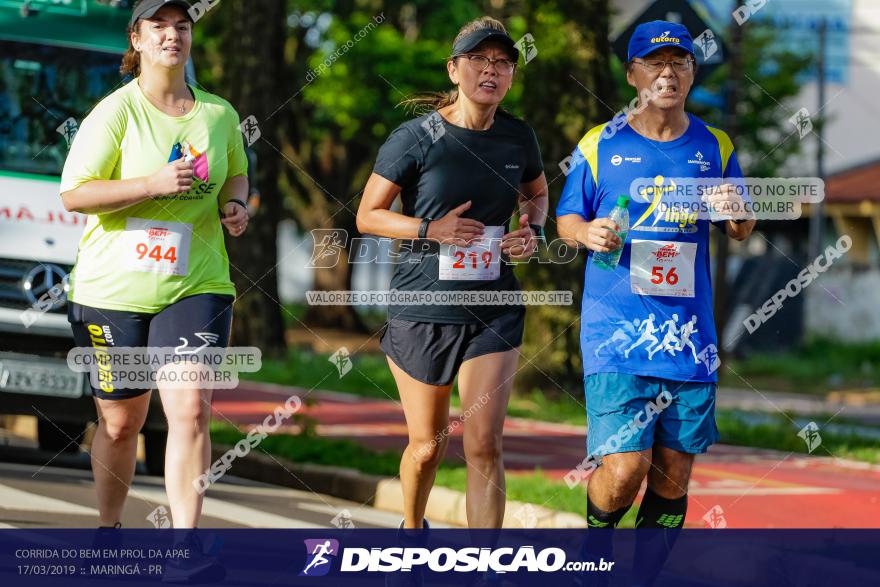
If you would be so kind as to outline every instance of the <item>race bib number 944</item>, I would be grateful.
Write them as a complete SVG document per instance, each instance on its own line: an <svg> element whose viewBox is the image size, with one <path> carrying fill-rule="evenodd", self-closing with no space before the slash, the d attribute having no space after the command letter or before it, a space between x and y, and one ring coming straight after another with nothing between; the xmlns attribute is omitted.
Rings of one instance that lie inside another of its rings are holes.
<svg viewBox="0 0 880 587"><path fill-rule="evenodd" d="M654 296L695 297L695 261L698 244L694 243L667 241L639 240L634 239L631 244L631 289L634 294Z"/></svg>
<svg viewBox="0 0 880 587"><path fill-rule="evenodd" d="M125 262L127 270L183 276L187 274L189 251L192 235L192 224L144 219L131 217L127 219L124 237Z"/></svg>

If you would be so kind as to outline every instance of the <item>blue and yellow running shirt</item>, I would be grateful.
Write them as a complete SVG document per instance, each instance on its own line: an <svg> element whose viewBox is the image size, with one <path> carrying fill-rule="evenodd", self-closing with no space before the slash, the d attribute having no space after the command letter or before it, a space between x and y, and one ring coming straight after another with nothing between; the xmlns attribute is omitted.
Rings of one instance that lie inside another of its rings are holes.
<svg viewBox="0 0 880 587"><path fill-rule="evenodd" d="M586 268L581 319L581 343L585 375L602 372L615 372L685 381L717 381L717 340L713 314L709 248L710 220L696 211L700 203L683 201L680 192L675 196L675 178L742 178L742 173L728 135L689 114L690 124L683 136L669 142L658 142L637 134L628 124L615 127L613 122L595 127L586 134L573 153L569 173L557 210L557 217L574 213L588 220L610 216L619 195L630 195L630 228L618 266L612 271L596 266L590 253ZM631 195L631 183L645 177L635 193Z"/></svg>

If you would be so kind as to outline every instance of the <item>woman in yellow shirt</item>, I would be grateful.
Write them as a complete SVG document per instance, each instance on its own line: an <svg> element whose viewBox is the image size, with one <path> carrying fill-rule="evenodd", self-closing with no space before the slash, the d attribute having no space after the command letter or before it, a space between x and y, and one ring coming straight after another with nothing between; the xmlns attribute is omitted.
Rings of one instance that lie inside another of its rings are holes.
<svg viewBox="0 0 880 587"><path fill-rule="evenodd" d="M181 0L144 0L135 5L129 28L131 46L123 59L122 72L136 78L101 101L83 122L74 140L62 176L61 196L66 209L89 214L71 281L69 317L78 347L144 347L170 349L177 355L194 355L206 348L227 346L235 291L230 278L222 226L233 236L240 236L247 228L247 163L237 113L226 101L186 84L185 69L192 43L192 24L188 3ZM137 436L147 414L151 388L158 387L169 426L165 477L174 528L195 528L200 515L204 490L193 483L210 465L211 381L180 384L200 368L191 365L165 364L148 384L137 389L110 371L92 379L99 420L91 452L102 527L117 527L135 468Z"/></svg>

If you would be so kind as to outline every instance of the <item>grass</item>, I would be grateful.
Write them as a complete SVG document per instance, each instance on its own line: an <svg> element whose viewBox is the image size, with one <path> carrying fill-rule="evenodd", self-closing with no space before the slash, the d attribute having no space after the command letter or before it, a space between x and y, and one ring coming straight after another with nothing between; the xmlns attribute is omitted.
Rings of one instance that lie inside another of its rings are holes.
<svg viewBox="0 0 880 587"><path fill-rule="evenodd" d="M370 474L391 477L397 477L401 453L396 451L375 451L350 440L325 438L309 435L275 434L264 439L259 447L268 453L294 462L346 467ZM722 442L745 446L769 448L800 453L808 453L807 445L797 434L799 428L780 415L774 416L770 423L749 424L740 413L720 410L716 418ZM564 482L550 479L538 469L529 474L506 474L506 499L534 504L554 510L585 515L586 491L582 484L571 490ZM825 456L831 455L874 463L880 462L880 439L869 439L820 431L822 442L813 454ZM464 492L466 488L467 470L463 464L443 463L437 473L435 485ZM212 440L219 444L233 445L244 437L243 433L228 424L214 422L211 426ZM632 507L620 523L621 528L634 528L637 507Z"/></svg>
<svg viewBox="0 0 880 587"><path fill-rule="evenodd" d="M399 401L398 391L384 355L379 353L360 353L351 357L352 369L343 377L339 377L337 367L331 362L329 353L317 353L310 350L295 347L288 349L285 359L263 358L261 371L254 373L239 373L242 379L302 387L306 389L330 390L349 393L363 397ZM584 425L586 420L583 404L570 397L555 399L549 397L539 389L534 389L530 393L514 395L511 399L508 411L509 416L535 419L545 421ZM456 385L451 395L451 405L455 408L461 407Z"/></svg>
<svg viewBox="0 0 880 587"><path fill-rule="evenodd" d="M745 359L733 360L719 370L720 385L740 388L752 386L758 389L824 394L833 389L880 388L880 343L856 344L842 344L814 338L795 351L757 355ZM242 373L243 378L289 385L346 392L370 398L399 400L397 389L384 356L379 353L360 353L351 357L353 369L341 378L328 353L317 353L300 348L290 348L284 360L264 358L262 371L255 373ZM508 411L508 415L583 426L585 418L582 398L550 395L539 389L513 394ZM454 407L459 406L457 390L453 390L452 401Z"/></svg>
<svg viewBox="0 0 880 587"><path fill-rule="evenodd" d="M264 439L259 448L268 453L295 462L347 467L369 474L397 477L401 453L393 451L374 451L352 441L311 436L276 434ZM550 479L543 475L540 470L527 474L506 475L506 490L508 499L530 503L560 511L565 511L581 515L585 515L586 491L582 485L570 490L564 482ZM467 469L463 464L443 463L438 471L435 485L465 492ZM213 422L211 426L212 441L220 444L233 445L246 435L228 424ZM625 523L634 524L634 511L631 520L625 518Z"/></svg>
<svg viewBox="0 0 880 587"><path fill-rule="evenodd" d="M294 462L346 467L370 474L392 477L397 477L401 453L397 451L375 451L350 440L324 438L315 436L276 434L268 437L259 445L262 450ZM716 418L722 442L744 446L775 449L788 452L809 453L806 444L797 434L799 428L781 415L771 417L769 423L751 424L745 421L745 414L728 411L719 411ZM585 515L586 492L582 484L571 490L564 482L550 479L538 469L529 474L506 474L507 499L529 503L555 510ZM868 439L850 435L834 434L820 429L821 445L814 450L814 455L847 458L874 463L880 462L880 439ZM435 485L464 492L466 488L467 470L463 464L443 463L437 473ZM212 440L219 444L233 445L245 435L228 424L214 422L211 427ZM637 508L632 508L621 522L620 527L633 527Z"/></svg>
<svg viewBox="0 0 880 587"><path fill-rule="evenodd" d="M720 442L734 445L773 449L788 452L809 453L806 442L797 435L801 427L794 424L782 414L770 415L770 423L746 423L744 414L733 411L719 411L716 415L716 421L721 437ZM822 443L811 453L816 456L832 456L880 464L880 439L862 437L857 435L847 435L823 431L820 424L819 432ZM817 422L825 420L820 418Z"/></svg>
<svg viewBox="0 0 880 587"><path fill-rule="evenodd" d="M880 343L847 346L815 338L795 352L756 356L731 363L733 370L758 388L790 387L792 391L827 392L828 382L851 387L880 385ZM397 401L399 396L384 355L376 353L361 353L351 357L353 368L342 378L326 353L317 353L299 348L291 348L283 360L266 358L260 373L241 374L243 377L282 384L352 393L360 396ZM362 466L377 474L396 475L399 454L378 455L349 441L319 439L322 444L310 449L299 442L272 437L263 446L275 448L296 462ZM798 429L781 414L771 423L750 423L734 412L718 411L717 420L722 442L737 445L807 453L806 443L797 436ZM508 415L546 421L585 426L586 420L581 398L550 396L535 388L532 392L515 394L509 405ZM880 440L820 431L823 443L814 453L875 463L880 462ZM525 495L536 496L527 501L544 500L552 492L564 494L550 508L580 512L582 500L575 490L558 492L556 487L539 485L547 480L537 473L532 480L529 476L510 477L508 491L513 500ZM464 469L443 467L438 483L464 488ZM741 380L723 368L721 385L744 386ZM458 393L453 391L452 406L459 407ZM768 385L781 380L785 385Z"/></svg>
<svg viewBox="0 0 880 587"><path fill-rule="evenodd" d="M284 359L263 358L261 371L254 373L241 373L240 378L294 386L310 389L330 390L350 393L365 397L382 399L399 400L396 386L384 355L376 353L361 353L351 356L352 369L342 377L327 353L316 353L312 351L294 347L289 349Z"/></svg>
<svg viewBox="0 0 880 587"><path fill-rule="evenodd" d="M586 426L586 420L584 400L582 396L576 400L570 396L563 396L556 398L551 397L538 389L534 389L526 394L516 394L511 398L508 408L508 415L518 417L533 419L550 422Z"/></svg>
<svg viewBox="0 0 880 587"><path fill-rule="evenodd" d="M857 344L843 344L815 337L790 352L756 354L745 359L729 361L729 368L722 367L719 371L721 385L741 388L749 386L742 379L758 389L823 394L835 389L852 389L880 387L880 342Z"/></svg>
<svg viewBox="0 0 880 587"><path fill-rule="evenodd" d="M333 439L311 436L280 434L274 434L266 437L260 444L260 448L271 454L283 457L297 463L307 463L332 466L350 467L365 473L387 476L397 476L401 454L388 451L378 452L364 447L353 441L341 439ZM231 425L212 421L211 428L211 440L219 444L233 445L246 435Z"/></svg>

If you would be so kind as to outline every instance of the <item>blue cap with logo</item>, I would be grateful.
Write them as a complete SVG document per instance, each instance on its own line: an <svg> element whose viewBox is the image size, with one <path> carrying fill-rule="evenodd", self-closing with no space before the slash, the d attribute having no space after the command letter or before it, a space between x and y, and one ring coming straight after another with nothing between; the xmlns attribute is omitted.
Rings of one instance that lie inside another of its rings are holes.
<svg viewBox="0 0 880 587"><path fill-rule="evenodd" d="M643 57L660 48L670 46L682 49L694 56L693 40L687 28L683 24L657 20L638 25L630 38L628 46L628 60Z"/></svg>

